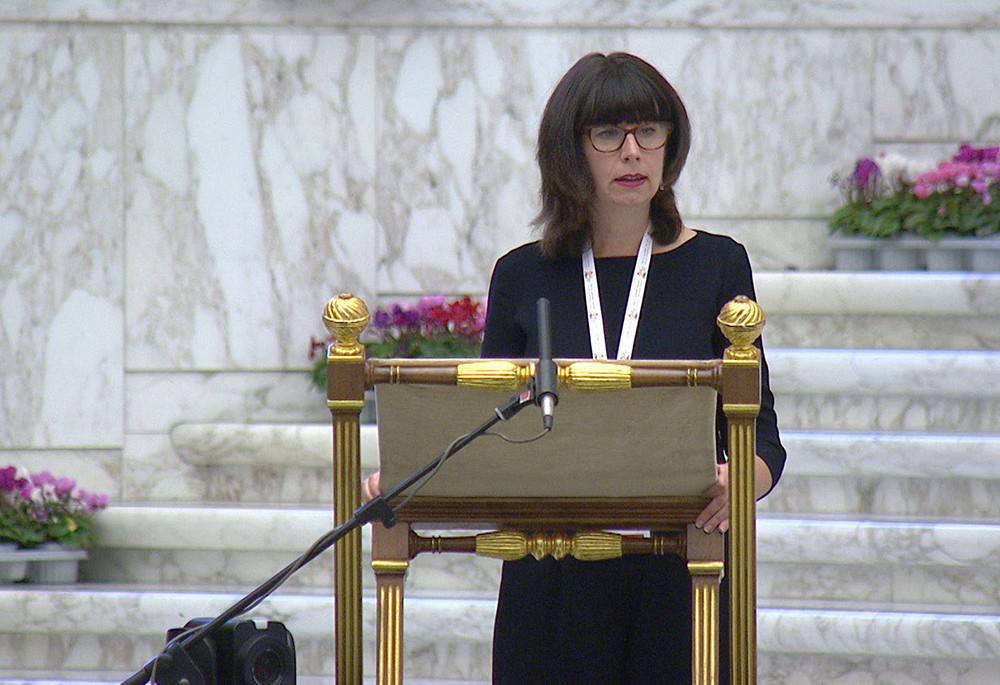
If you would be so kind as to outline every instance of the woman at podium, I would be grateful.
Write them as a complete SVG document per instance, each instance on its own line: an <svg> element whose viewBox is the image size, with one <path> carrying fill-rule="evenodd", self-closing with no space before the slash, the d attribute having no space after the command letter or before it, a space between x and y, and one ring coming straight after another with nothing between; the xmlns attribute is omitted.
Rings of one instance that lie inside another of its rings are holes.
<svg viewBox="0 0 1000 685"><path fill-rule="evenodd" d="M750 264L744 247L730 238L693 229L682 222L672 189L684 165L690 144L690 122L677 92L654 67L631 54L587 54L560 80L544 110L536 150L541 174L541 239L513 250L498 260L491 280L483 357L523 358L537 356L536 301L543 296L551 302L552 356L564 358L718 359L728 344L714 323L722 306L737 295L755 296ZM691 582L683 560L673 556L636 555L610 561L590 562L525 559L504 564L494 635L493 676L496 683L683 683L691 680ZM784 462L766 363L762 367L762 406L757 420L756 497L763 497L779 479ZM707 535L728 530L727 465L719 463L717 481L705 494L711 501L696 522ZM720 630L724 653L728 631Z"/></svg>

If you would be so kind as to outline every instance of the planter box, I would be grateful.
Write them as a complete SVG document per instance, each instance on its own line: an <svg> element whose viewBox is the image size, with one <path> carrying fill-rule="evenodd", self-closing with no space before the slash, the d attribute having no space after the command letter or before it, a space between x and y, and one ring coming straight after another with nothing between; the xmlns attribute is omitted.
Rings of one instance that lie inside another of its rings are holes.
<svg viewBox="0 0 1000 685"><path fill-rule="evenodd" d="M911 235L883 239L834 235L828 238L828 245L834 252L835 269L839 271L953 271L1000 272L1000 235L983 238L944 238L937 242Z"/></svg>
<svg viewBox="0 0 1000 685"><path fill-rule="evenodd" d="M67 549L57 545L52 546L44 545L34 549L0 548L0 583L11 583L25 580L29 582L51 584L61 584L77 582L79 562L86 559L88 555L87 550Z"/></svg>

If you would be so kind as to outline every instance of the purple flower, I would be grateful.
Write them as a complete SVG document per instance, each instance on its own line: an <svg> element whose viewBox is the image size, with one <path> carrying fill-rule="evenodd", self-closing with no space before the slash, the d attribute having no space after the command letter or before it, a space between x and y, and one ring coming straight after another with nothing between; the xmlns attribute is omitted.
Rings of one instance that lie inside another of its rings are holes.
<svg viewBox="0 0 1000 685"><path fill-rule="evenodd" d="M979 148L975 148L968 144L964 144L960 146L959 152L952 161L965 163L988 162L993 162L997 161L1000 154L1000 147Z"/></svg>
<svg viewBox="0 0 1000 685"><path fill-rule="evenodd" d="M380 329L385 329L392 325L393 319L389 313L381 309L376 311L374 318L375 326Z"/></svg>
<svg viewBox="0 0 1000 685"><path fill-rule="evenodd" d="M858 163L852 176L852 182L855 187L860 190L864 190L879 177L880 171L876 162L870 158L863 158Z"/></svg>
<svg viewBox="0 0 1000 685"><path fill-rule="evenodd" d="M54 484L54 488L56 496L61 498L68 497L76 486L75 480L67 477L61 477L56 480Z"/></svg>

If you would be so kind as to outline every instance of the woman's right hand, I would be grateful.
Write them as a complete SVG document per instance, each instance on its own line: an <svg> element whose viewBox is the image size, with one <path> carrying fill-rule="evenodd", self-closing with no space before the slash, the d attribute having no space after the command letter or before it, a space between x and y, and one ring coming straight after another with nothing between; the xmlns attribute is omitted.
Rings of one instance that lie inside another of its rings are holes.
<svg viewBox="0 0 1000 685"><path fill-rule="evenodd" d="M372 500L376 497L382 494L380 487L380 472L376 472L361 482L361 493L362 503L366 503Z"/></svg>

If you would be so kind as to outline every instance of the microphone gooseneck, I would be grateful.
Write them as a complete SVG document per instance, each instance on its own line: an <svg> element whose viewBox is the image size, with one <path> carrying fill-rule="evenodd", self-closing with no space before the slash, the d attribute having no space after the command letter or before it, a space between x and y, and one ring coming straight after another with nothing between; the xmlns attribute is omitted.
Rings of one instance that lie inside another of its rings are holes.
<svg viewBox="0 0 1000 685"><path fill-rule="evenodd" d="M538 343L539 359L535 372L535 401L542 410L543 428L547 430L552 430L554 407L558 404L557 367L552 358L551 343L551 333L549 311L549 301L544 297L537 300Z"/></svg>

